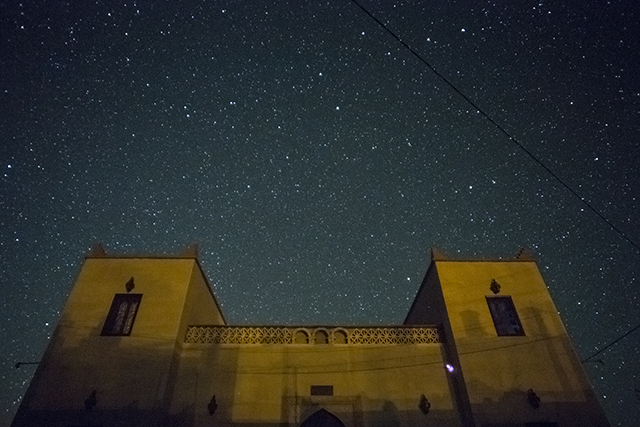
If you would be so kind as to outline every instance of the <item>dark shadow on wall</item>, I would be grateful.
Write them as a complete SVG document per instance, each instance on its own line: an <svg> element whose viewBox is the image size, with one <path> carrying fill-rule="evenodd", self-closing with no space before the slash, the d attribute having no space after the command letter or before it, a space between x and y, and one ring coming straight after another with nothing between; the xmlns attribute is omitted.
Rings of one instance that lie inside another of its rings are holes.
<svg viewBox="0 0 640 427"><path fill-rule="evenodd" d="M560 385L566 390L570 390L573 383L561 363L565 359L569 364L571 361L561 355L565 354L572 354L572 350L566 346L566 339L555 338L544 340L544 348L546 352L547 363L552 364L553 370L557 378ZM530 332L535 336L550 337L550 332L544 321L544 316L540 309L533 307L527 307L524 311L525 317L531 319L528 323L534 325L535 330Z"/></svg>
<svg viewBox="0 0 640 427"><path fill-rule="evenodd" d="M543 423L557 423L562 426L608 426L607 421L602 422L597 413L592 412L593 408L588 401L562 401L563 395L539 391L539 406L532 405L528 390L512 389L502 393L498 399L484 398L482 402L472 404L472 408L476 422L480 426L498 426L502 427L511 426L540 425L547 425ZM482 394L494 396L498 394L496 390L484 383L475 380L472 388L476 391L485 390Z"/></svg>
<svg viewBox="0 0 640 427"><path fill-rule="evenodd" d="M479 314L476 311L466 310L459 313L464 327L465 337L485 337L490 335L483 324L481 323Z"/></svg>
<svg viewBox="0 0 640 427"><path fill-rule="evenodd" d="M400 424L398 410L396 406L393 402L389 401L385 401L383 405L381 413L379 417L375 417L377 418L376 423L372 426L398 427Z"/></svg>
<svg viewBox="0 0 640 427"><path fill-rule="evenodd" d="M234 399L238 394L236 390L236 377L238 369L239 348L217 344L186 344L183 350L173 392L173 400L170 410L171 412L165 425L169 427L198 426L226 426L235 425L232 411L235 404Z"/></svg>
<svg viewBox="0 0 640 427"><path fill-rule="evenodd" d="M175 348L175 340L149 340L145 338L121 336L99 336L103 325L97 325L88 335L76 341L71 333L66 339L52 339L40 364L13 422L12 427L133 426L149 427L161 425L166 408L164 402L168 384L168 377Z"/></svg>

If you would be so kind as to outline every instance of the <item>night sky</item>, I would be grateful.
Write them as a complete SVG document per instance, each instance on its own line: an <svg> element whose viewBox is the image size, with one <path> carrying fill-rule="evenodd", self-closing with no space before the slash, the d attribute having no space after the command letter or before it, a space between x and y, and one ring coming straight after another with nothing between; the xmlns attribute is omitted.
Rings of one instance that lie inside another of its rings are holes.
<svg viewBox="0 0 640 427"><path fill-rule="evenodd" d="M536 253L542 273L581 358L586 358L640 324L640 142L640 3L633 1L358 1L510 135L506 135L351 0L305 1L23 1L0 1L0 260L1 312L0 425L8 425L36 367L13 365L40 360L86 252L99 241L110 254L176 254L192 243L199 243L201 261L230 324L401 324L429 264L430 247L439 247L454 257L513 257L523 245ZM640 329L584 365L613 425L640 424ZM580 198L606 218L601 220ZM579 195L572 194L549 170ZM544 165L536 163L517 142Z"/></svg>

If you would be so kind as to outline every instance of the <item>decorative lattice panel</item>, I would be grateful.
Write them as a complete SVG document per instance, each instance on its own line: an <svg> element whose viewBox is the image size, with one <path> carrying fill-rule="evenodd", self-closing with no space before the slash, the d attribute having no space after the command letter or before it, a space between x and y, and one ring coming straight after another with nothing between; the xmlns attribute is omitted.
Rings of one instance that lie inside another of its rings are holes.
<svg viewBox="0 0 640 427"><path fill-rule="evenodd" d="M356 328L349 334L349 344L419 344L438 343L440 342L437 328Z"/></svg>
<svg viewBox="0 0 640 427"><path fill-rule="evenodd" d="M225 344L291 344L293 335L289 329L280 327L217 327L196 326L188 328L186 339L186 343L202 343Z"/></svg>
<svg viewBox="0 0 640 427"><path fill-rule="evenodd" d="M214 326L189 326L184 342L190 343L209 344L293 344L295 331L301 328L271 327L236 327ZM375 344L431 344L440 342L438 331L436 327L400 327L398 328L340 328L341 333L347 333L347 343L368 345ZM322 328L333 336L331 328ZM310 327L309 332L314 330Z"/></svg>

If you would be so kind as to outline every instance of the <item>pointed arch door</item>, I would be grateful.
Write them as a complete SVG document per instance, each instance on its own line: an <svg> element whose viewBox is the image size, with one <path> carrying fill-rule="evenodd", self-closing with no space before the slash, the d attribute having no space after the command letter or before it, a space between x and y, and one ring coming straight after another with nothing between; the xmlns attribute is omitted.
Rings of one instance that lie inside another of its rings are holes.
<svg viewBox="0 0 640 427"><path fill-rule="evenodd" d="M336 416L324 409L320 409L314 413L304 420L300 427L345 427L344 423Z"/></svg>

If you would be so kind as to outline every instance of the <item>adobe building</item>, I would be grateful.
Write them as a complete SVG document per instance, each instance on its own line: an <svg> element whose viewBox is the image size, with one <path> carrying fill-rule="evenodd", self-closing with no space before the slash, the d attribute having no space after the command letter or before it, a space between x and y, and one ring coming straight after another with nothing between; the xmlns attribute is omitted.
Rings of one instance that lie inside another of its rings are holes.
<svg viewBox="0 0 640 427"><path fill-rule="evenodd" d="M51 340L12 424L16 427L121 426L283 426L298 427L456 426L601 427L609 425L590 385L534 260L524 252L514 259L482 260L452 260L433 252L430 266L403 324L376 327L307 325L241 326L228 325L195 253L170 257L109 255L95 247L84 263Z"/></svg>

